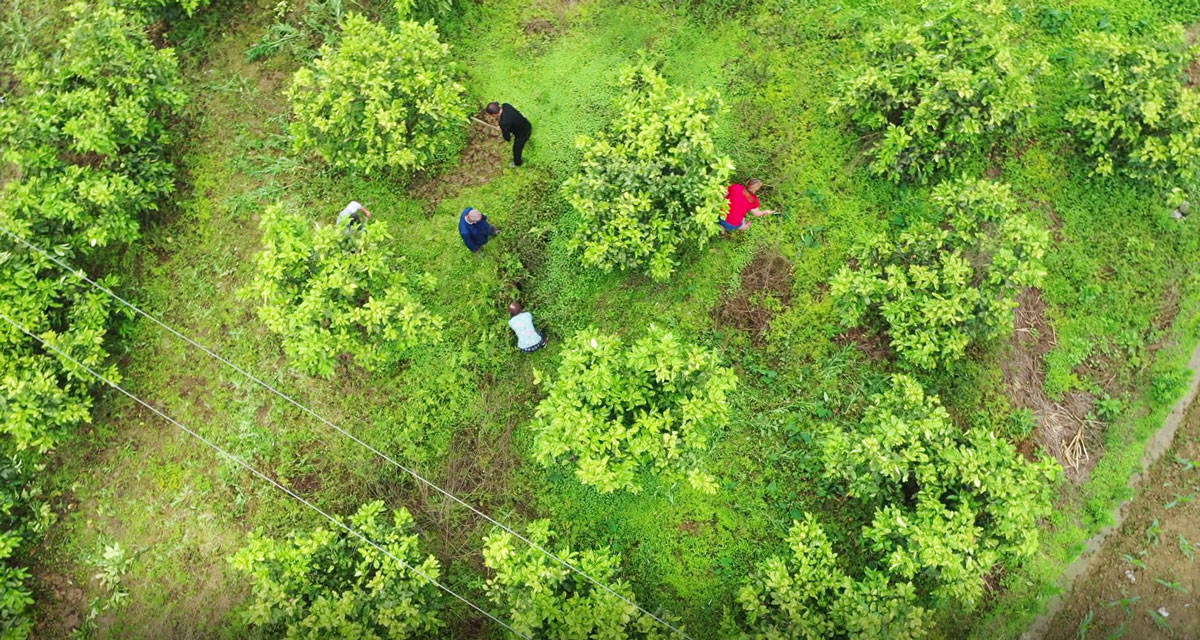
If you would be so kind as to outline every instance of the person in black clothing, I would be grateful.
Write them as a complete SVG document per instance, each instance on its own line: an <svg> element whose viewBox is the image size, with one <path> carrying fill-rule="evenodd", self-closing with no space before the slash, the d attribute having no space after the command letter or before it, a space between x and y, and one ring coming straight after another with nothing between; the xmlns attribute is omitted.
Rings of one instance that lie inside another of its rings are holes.
<svg viewBox="0 0 1200 640"><path fill-rule="evenodd" d="M513 155L512 166L520 167L523 163L522 152L524 147L531 135L532 128L530 122L516 109L508 103L501 104L497 102L491 102L486 109L487 113L498 117L499 126L505 142L514 139L513 146Z"/></svg>

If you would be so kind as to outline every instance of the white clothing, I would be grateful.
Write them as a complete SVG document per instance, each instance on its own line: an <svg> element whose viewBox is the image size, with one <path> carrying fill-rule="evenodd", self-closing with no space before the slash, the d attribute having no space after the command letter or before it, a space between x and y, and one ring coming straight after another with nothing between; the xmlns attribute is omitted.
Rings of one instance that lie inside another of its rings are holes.
<svg viewBox="0 0 1200 640"><path fill-rule="evenodd" d="M508 324L518 338L517 348L524 350L530 349L538 345L543 339L534 326L531 313L526 311L518 314L510 318Z"/></svg>
<svg viewBox="0 0 1200 640"><path fill-rule="evenodd" d="M345 226L349 223L351 216L364 208L358 201L351 201L340 213L337 218L336 225L338 228Z"/></svg>

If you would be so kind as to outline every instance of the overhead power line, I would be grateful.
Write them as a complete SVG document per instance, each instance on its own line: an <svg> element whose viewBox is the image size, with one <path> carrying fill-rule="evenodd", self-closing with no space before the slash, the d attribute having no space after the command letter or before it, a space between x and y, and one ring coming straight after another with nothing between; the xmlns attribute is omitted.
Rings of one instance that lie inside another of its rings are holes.
<svg viewBox="0 0 1200 640"><path fill-rule="evenodd" d="M674 633L688 640L695 640L692 636L634 602L566 560L467 502L334 423L257 376L189 337L125 299L79 270L41 248L33 244L1 225L0 231L32 250L38 253L119 302L126 307L151 321L192 346L233 369L267 390L406 473L411 477L515 537L599 588L638 610Z"/></svg>
<svg viewBox="0 0 1200 640"><path fill-rule="evenodd" d="M530 636L520 632L487 611L374 542L356 529L347 525L252 466L241 458L230 453L198 433L86 365L34 333L2 312L0 317L38 342L44 347L51 350L114 389L118 391L183 431L199 440L222 456L262 479L319 514L340 528L356 537L419 576L520 637L532 640Z"/></svg>

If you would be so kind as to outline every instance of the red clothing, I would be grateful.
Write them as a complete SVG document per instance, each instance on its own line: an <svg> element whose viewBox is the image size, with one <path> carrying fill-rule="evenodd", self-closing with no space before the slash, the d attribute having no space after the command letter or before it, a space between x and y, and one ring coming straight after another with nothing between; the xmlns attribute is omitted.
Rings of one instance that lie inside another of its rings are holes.
<svg viewBox="0 0 1200 640"><path fill-rule="evenodd" d="M743 185L739 184L733 184L729 186L726 196L729 202L729 213L725 219L726 223L735 226L741 226L745 217L748 212L759 207L759 201L753 194L749 193Z"/></svg>

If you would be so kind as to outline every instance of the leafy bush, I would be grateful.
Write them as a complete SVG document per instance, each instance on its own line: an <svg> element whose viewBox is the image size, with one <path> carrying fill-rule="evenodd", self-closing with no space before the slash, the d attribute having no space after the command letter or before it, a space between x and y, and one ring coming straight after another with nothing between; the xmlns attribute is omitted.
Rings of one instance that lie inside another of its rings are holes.
<svg viewBox="0 0 1200 640"><path fill-rule="evenodd" d="M999 134L1013 130L1034 106L1033 79L1045 64L1045 60L1027 51L1016 52L1010 44L1012 28L1005 5L996 1L976 2L957 0L949 3L925 4L926 17L921 21L890 25L867 36L867 59L843 80L840 93L830 105L830 111L848 118L860 130L881 136L873 151L873 172L896 180L910 178L924 182L937 172L956 169L964 155L989 147Z"/></svg>
<svg viewBox="0 0 1200 640"><path fill-rule="evenodd" d="M464 140L466 120L462 86L453 80L449 45L440 42L436 26L401 20L394 31L358 15L349 13L342 23L342 34L337 46L322 45L319 60L297 71L288 92L295 118L291 128L296 150L314 150L334 168L367 173L393 171L406 172L428 168L452 157Z"/></svg>
<svg viewBox="0 0 1200 640"><path fill-rule="evenodd" d="M245 610L246 621L275 637L314 640L333 637L379 639L436 638L443 625L439 615L441 592L435 585L353 534L331 526L308 532L294 533L281 542L257 532L251 535L247 545L230 558L233 567L254 582L252 600ZM381 548L435 580L441 569L435 556L421 552L417 535L413 534L413 518L405 508L394 510L389 524L382 501L376 501L363 505L350 519L350 525Z"/></svg>
<svg viewBox="0 0 1200 640"><path fill-rule="evenodd" d="M829 640L833 639L874 640L882 637L891 640L913 640L924 637L929 628L929 612L916 604L916 594L911 582L892 583L885 573L868 569L863 579L856 580L845 574L837 564L837 556L822 528L810 514L805 514L803 521L795 521L789 533L788 544L792 551L791 557L773 557L764 562L746 581L736 597L741 610L732 617L737 629L736 637L746 640Z"/></svg>
<svg viewBox="0 0 1200 640"><path fill-rule="evenodd" d="M121 6L141 12L151 18L166 13L174 15L182 14L189 17L194 15L199 10L210 4L213 0L117 0Z"/></svg>
<svg viewBox="0 0 1200 640"><path fill-rule="evenodd" d="M506 532L498 531L486 537L483 553L485 566L495 573L486 583L488 598L503 611L509 623L516 631L541 640L575 640L581 638L604 638L614 640L665 640L672 634L650 616L584 578ZM619 558L605 550L574 551L554 544L555 534L544 519L529 525L528 538L584 572L631 602L637 602L628 583L618 579Z"/></svg>
<svg viewBox="0 0 1200 640"><path fill-rule="evenodd" d="M569 245L581 254L584 263L605 270L642 268L653 280L666 280L674 272L677 254L690 245L703 247L718 230L716 222L724 213L724 193L734 166L729 158L718 153L712 138L714 123L711 113L720 107L716 90L692 92L673 91L653 68L645 64L623 69L618 82L623 91L615 105L616 115L611 126L596 136L580 136L575 145L584 153L579 172L564 182L565 197L581 218Z"/></svg>
<svg viewBox="0 0 1200 640"><path fill-rule="evenodd" d="M385 222L373 221L361 232L349 234L335 226L314 225L300 215L275 204L263 213L260 224L263 232L263 249L256 258L258 270L248 291L259 298L258 316L270 330L280 335L285 350L296 368L313 375L332 376L338 355L348 352L357 364L371 371L403 359L407 351L424 341L436 341L443 320L426 311L409 288L410 278L397 268L399 261L392 248L394 243ZM417 284L430 287L432 275L422 274Z"/></svg>
<svg viewBox="0 0 1200 640"><path fill-rule="evenodd" d="M721 366L716 352L683 343L674 334L651 325L646 335L627 347L616 337L590 329L579 332L565 342L556 380L549 386L549 394L536 408L534 454L546 466L571 459L579 480L605 493L623 489L636 493L641 490L635 474L644 469L662 470L689 467L688 480L695 489L715 494L715 478L701 470L697 457L707 450L710 434L725 427L729 419L727 395L738 382L733 370Z"/></svg>
<svg viewBox="0 0 1200 640"><path fill-rule="evenodd" d="M962 358L970 341L989 339L1011 331L1011 314L1019 287L1038 286L1046 275L1042 263L1049 235L1017 211L1017 203L1008 186L983 180L966 180L942 184L934 190L933 201L946 218L944 226L918 222L894 238L881 234L867 240L851 252L858 265L844 265L831 281L831 291L846 326L861 324L868 316L882 320L893 346L905 363L925 370L949 365Z"/></svg>
<svg viewBox="0 0 1200 640"><path fill-rule="evenodd" d="M4 140L2 160L15 164L21 176L6 184L0 210L52 244L65 242L77 250L135 238L138 231L137 214L157 208L157 202L173 190L173 166L163 158L169 140L166 125L186 100L171 49L156 50L148 41L141 26L126 13L107 4L92 6L78 2L68 9L76 24L61 40L61 56L54 59L31 58L16 70L22 91L0 111L0 140Z"/></svg>
<svg viewBox="0 0 1200 640"><path fill-rule="evenodd" d="M1187 69L1199 52L1188 44L1182 27L1175 26L1143 39L1109 33L1087 33L1082 38L1090 57L1090 63L1080 77L1086 91L1065 115L1076 139L1096 162L1094 174L1111 175L1117 172L1164 187L1196 184L1200 168L1200 94L1184 84Z"/></svg>
<svg viewBox="0 0 1200 640"><path fill-rule="evenodd" d="M999 563L1014 563L1030 557L1038 548L1038 520L1049 514L1053 485L1061 470L1051 458L1029 463L1010 444L979 428L964 431L955 426L936 396L927 395L918 382L905 375L895 375L888 390L872 397L858 430L834 432L824 444L824 464L830 475L850 495L876 507L873 521L862 532L878 562L895 579L911 581L939 605L948 603L970 607L982 596L983 578Z"/></svg>
<svg viewBox="0 0 1200 640"><path fill-rule="evenodd" d="M275 21L267 28L262 37L247 52L248 59L252 61L271 56L281 51L285 51L295 58L307 61L317 56L319 46L327 42L332 43L336 38L343 15L343 0L308 0L302 11L293 12L288 2L281 2L275 6Z"/></svg>

